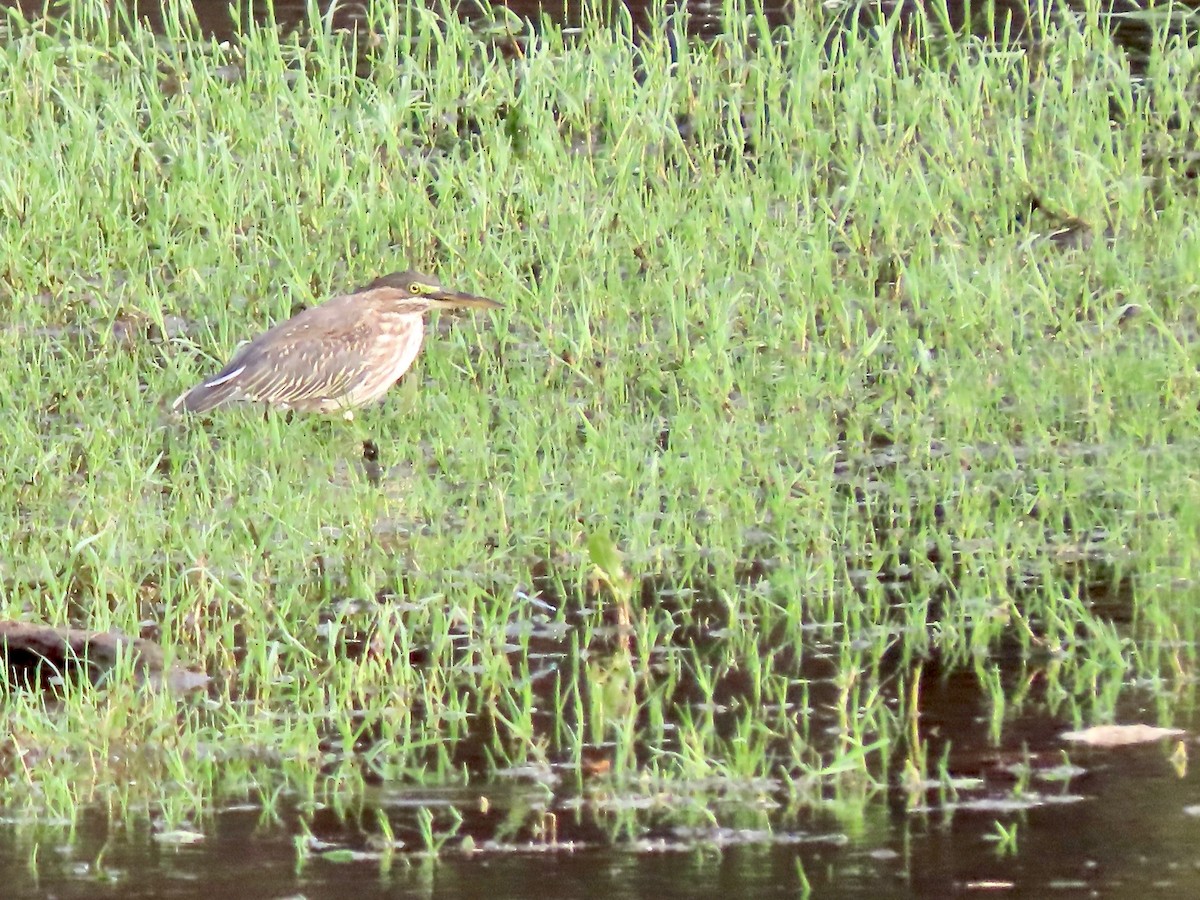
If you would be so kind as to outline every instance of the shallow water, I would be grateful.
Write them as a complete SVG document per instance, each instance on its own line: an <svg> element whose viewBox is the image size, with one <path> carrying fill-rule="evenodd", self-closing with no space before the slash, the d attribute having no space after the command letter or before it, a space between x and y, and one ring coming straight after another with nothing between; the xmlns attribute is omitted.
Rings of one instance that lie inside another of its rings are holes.
<svg viewBox="0 0 1200 900"><path fill-rule="evenodd" d="M947 0L948 23L957 30L969 21L972 32L1002 39L1006 36L1023 40L1037 37L1038 23L1027 18L1026 5L1018 0L995 0L991 5L995 12L989 15L984 5ZM240 27L249 21L266 22L268 4L242 4L219 0L193 0L197 24L205 34L223 40L233 39ZM1134 2L1112 4L1110 8L1118 43L1129 51L1134 60L1146 58L1152 36L1151 18ZM492 4L495 10L507 10L520 20L536 22L543 18L573 28L581 22L584 5L576 0L509 0ZM684 11L687 34L710 39L722 32L722 3L715 0L676 0L667 4L667 9ZM891 16L898 9L902 14L919 9L919 5L903 0L886 0L878 4L827 4L848 24L871 25L880 13ZM316 6L323 19L339 29L352 29L362 22L365 3L332 3L322 0ZM636 31L643 31L660 5L639 0L626 0L612 6L614 19L628 16ZM270 5L276 21L287 27L300 27L309 20L308 5L300 0L276 0ZM783 0L763 0L762 11L770 28L788 23L792 4ZM502 20L498 14L488 12L484 5L468 0L448 4L467 20ZM162 29L161 5L157 3L137 0L127 5L158 31ZM0 6L17 6L31 17L39 16L44 7L42 0L2 0ZM1087 5L1079 0L1070 0L1061 7L1083 15Z"/></svg>
<svg viewBox="0 0 1200 900"><path fill-rule="evenodd" d="M805 878L817 897L927 896L1000 891L1009 896L1087 893L1188 896L1200 893L1200 783L1185 762L1196 740L1188 734L1138 746L1094 750L1061 739L1074 724L1051 712L1041 690L1055 661L1013 663L1001 672L1005 696L1022 695L1022 713L1007 719L998 744L989 737L990 698L973 668L941 669L933 659L919 664L920 732L931 759L943 759L951 788L910 784L897 772L886 789L861 786L850 795L797 798L782 782L730 780L615 787L601 767L577 784L568 765L498 772L491 781L464 787L381 785L368 791L360 809L339 815L330 809L299 810L285 795L271 814L250 803L229 802L195 831L164 832L156 823L113 824L97 811L83 816L72 836L62 825L9 818L0 827L0 873L7 897L304 897L366 896L618 897L797 896ZM1143 707L1122 707L1120 722L1155 722L1154 695L1146 690ZM818 710L833 696L832 684L815 682L809 699ZM377 822L381 812L390 824L392 844L384 846ZM423 816L439 847L435 858L422 835ZM1016 836L1007 851L996 839L1000 826ZM816 653L800 674L812 674L821 666Z"/></svg>

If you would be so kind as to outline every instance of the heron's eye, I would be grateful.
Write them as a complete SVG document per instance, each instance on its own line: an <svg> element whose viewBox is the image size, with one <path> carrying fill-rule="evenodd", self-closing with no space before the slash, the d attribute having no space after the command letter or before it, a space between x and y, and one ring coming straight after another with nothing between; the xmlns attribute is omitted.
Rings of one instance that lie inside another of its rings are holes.
<svg viewBox="0 0 1200 900"><path fill-rule="evenodd" d="M426 290L426 286L419 282L412 282L409 288L409 292L414 295L419 295Z"/></svg>

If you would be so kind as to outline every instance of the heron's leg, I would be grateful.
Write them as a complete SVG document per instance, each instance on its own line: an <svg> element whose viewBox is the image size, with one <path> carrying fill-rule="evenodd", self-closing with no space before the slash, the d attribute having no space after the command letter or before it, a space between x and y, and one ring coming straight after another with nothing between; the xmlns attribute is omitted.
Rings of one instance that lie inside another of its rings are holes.
<svg viewBox="0 0 1200 900"><path fill-rule="evenodd" d="M379 461L380 452L377 444L373 439L367 438L362 441L362 457L364 470L369 482L377 488L382 482L385 467Z"/></svg>

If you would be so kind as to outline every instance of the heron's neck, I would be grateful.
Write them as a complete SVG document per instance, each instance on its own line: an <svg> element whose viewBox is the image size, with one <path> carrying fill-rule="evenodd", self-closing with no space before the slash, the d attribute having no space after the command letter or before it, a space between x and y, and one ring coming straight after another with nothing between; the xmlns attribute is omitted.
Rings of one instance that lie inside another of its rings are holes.
<svg viewBox="0 0 1200 900"><path fill-rule="evenodd" d="M397 380L410 368L419 352L422 343L424 330L424 318L419 316L408 320L397 339L399 344L395 357L395 362L393 368L393 381Z"/></svg>

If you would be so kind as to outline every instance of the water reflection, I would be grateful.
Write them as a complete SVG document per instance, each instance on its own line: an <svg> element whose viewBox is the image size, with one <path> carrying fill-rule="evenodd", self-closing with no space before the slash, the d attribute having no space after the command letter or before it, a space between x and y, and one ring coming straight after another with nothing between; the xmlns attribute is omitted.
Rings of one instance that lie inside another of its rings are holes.
<svg viewBox="0 0 1200 900"><path fill-rule="evenodd" d="M1084 754L1086 802L1036 807L1017 815L992 812L913 813L871 805L867 819L841 823L828 811L810 811L764 840L747 829L747 843L709 839L702 833L673 835L670 830L620 848L606 845L598 832L561 813L558 844L522 840L490 850L480 839L467 851L461 838L445 845L439 858L401 851L390 857L358 827L326 812L308 816L308 849L297 854L300 813L286 808L273 818L245 806L218 812L199 844L156 840L150 828L115 825L99 812L85 816L69 842L64 828L47 825L0 828L0 865L8 897L277 897L300 895L310 898L397 896L522 898L548 895L564 898L627 897L796 897L805 878L820 897L923 897L1009 886L1006 896L1041 896L1066 888L1124 894L1153 880L1163 896L1196 896L1200 890L1200 859L1195 838L1200 822L1186 810L1200 802L1200 779L1174 774L1161 747L1146 747L1118 754ZM426 792L412 801L438 810L450 802L478 810L479 796L464 791L435 797ZM991 840L997 820L1016 829L1019 853L1006 857ZM517 798L500 794L485 818L502 821ZM399 826L416 824L414 807L392 804L389 815ZM26 864L36 854L36 879ZM482 831L476 821L463 831ZM396 837L413 835L397 826Z"/></svg>

